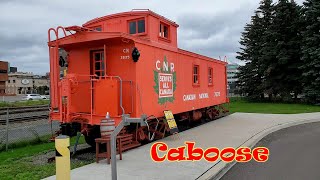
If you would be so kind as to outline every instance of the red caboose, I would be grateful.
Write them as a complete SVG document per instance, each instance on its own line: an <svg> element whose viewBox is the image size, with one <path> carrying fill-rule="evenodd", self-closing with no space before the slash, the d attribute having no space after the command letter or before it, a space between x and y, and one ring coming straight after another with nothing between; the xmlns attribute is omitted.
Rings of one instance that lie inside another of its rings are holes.
<svg viewBox="0 0 320 180"><path fill-rule="evenodd" d="M115 119L117 124L121 121L124 114L137 118L145 116L159 118L163 117L163 110L171 110L178 121L189 120L199 121L203 116L213 118L218 112L215 107L228 102L227 93L226 62L210 58L177 48L177 24L149 10L134 10L132 11L110 15L94 19L81 26L61 27L49 29L50 74L51 78L51 105L50 120L61 121L62 133L72 136L78 131L82 131L89 141L99 136L99 129L100 121L109 113L111 118ZM52 30L57 38L51 41L50 34ZM142 128L137 127L133 132L143 133ZM60 75L61 68L65 74ZM66 35L66 31L70 31L70 35ZM64 37L58 37L61 32Z"/></svg>

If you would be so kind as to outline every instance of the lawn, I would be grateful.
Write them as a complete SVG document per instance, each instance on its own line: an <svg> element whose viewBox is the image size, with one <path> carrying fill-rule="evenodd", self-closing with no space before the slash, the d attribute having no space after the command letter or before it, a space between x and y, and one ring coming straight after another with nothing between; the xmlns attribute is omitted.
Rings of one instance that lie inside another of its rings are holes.
<svg viewBox="0 0 320 180"><path fill-rule="evenodd" d="M0 169L1 175L0 180L23 179L30 180L37 179L41 179L55 174L55 163L46 163L47 158L45 155L46 153L54 151L54 142L49 142L51 143L46 143L17 148L11 150L7 152L0 152ZM94 162L94 158L91 162L83 161L76 161L71 163L72 169ZM75 144L75 138L71 138L71 145ZM85 142L83 136L79 142L80 144Z"/></svg>
<svg viewBox="0 0 320 180"><path fill-rule="evenodd" d="M294 114L303 113L320 112L320 106L311 105L303 104L295 104L275 103L255 103L249 102L240 98L232 98L230 103L230 107L229 108L231 112L238 112L255 113L259 113L280 114Z"/></svg>

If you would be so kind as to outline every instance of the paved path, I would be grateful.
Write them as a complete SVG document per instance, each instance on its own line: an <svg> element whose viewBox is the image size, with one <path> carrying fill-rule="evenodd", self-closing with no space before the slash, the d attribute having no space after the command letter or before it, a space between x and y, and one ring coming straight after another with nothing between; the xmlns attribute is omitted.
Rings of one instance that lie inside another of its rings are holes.
<svg viewBox="0 0 320 180"><path fill-rule="evenodd" d="M197 147L207 148L212 147L217 147L221 149L225 147L237 147L245 145L261 133L266 132L277 127L285 126L289 123L297 123L319 121L320 119L320 113L301 114L293 115L278 115L262 114L236 113L231 115L192 129L183 132L179 134L179 138L168 137L160 141L167 143L169 147L178 147L184 145L184 141L195 141ZM214 163L210 163L204 160L196 162L178 162L172 163L168 162L160 163L154 163L150 157L150 148L152 144L148 144L130 151L123 154L123 161L117 161L118 169L118 179L121 180L131 179L129 180L140 179L171 179L180 180L197 179L195 178L203 179L210 178L222 170L226 166L220 161ZM110 165L108 165L104 162L98 164L94 163L89 165L72 170L71 179L84 180L92 179L101 180L111 179L111 172ZM47 178L50 179L55 179L55 176Z"/></svg>
<svg viewBox="0 0 320 180"><path fill-rule="evenodd" d="M261 140L256 146L268 147L270 151L270 155L269 160L265 163L258 163L254 161L247 163L238 163L234 166L225 174L221 180L255 180L282 179L299 180L303 179L308 180L320 180L320 170L319 172L320 163L319 159L320 145L319 141L320 137L320 122L300 125L280 130L269 135Z"/></svg>

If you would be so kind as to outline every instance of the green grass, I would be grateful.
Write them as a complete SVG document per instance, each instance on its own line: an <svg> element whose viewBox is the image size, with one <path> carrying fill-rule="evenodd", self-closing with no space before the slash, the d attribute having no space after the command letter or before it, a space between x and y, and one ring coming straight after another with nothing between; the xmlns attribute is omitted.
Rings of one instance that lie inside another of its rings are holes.
<svg viewBox="0 0 320 180"><path fill-rule="evenodd" d="M15 143L12 143L8 145L8 149L12 149L17 148L29 146L40 144L47 143L48 141L51 137L51 135L44 135L46 136L37 137L33 139L20 141ZM0 152L5 150L6 149L5 142L1 142L3 143L0 143Z"/></svg>
<svg viewBox="0 0 320 180"><path fill-rule="evenodd" d="M229 110L230 108L230 112L240 112L253 113L284 114L292 114L305 113L320 112L320 106L309 105L305 104L296 104L276 103L257 103L249 102L241 98L232 98L231 100Z"/></svg>
<svg viewBox="0 0 320 180"><path fill-rule="evenodd" d="M0 180L23 179L30 180L37 179L41 179L55 174L55 163L49 163L37 164L33 162L34 157L44 154L51 151L55 150L53 141L49 143L46 143L26 146L24 147L12 149L7 152L0 152L0 173L1 171ZM75 168L80 167L91 162L75 162L71 164L71 169ZM79 145L85 142L83 137L80 137ZM75 138L71 138L70 143L72 146L75 142Z"/></svg>
<svg viewBox="0 0 320 180"><path fill-rule="evenodd" d="M8 102L0 102L0 107L17 107L30 106L45 105L49 105L50 100L29 100L27 101Z"/></svg>

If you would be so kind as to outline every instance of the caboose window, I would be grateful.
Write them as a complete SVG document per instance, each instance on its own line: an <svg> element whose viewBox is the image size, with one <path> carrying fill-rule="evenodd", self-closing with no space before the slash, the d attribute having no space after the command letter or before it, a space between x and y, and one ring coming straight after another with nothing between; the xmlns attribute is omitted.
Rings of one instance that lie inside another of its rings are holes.
<svg viewBox="0 0 320 180"><path fill-rule="evenodd" d="M129 32L130 34L143 33L145 32L145 20L143 19L141 19L139 20L130 21L129 24Z"/></svg>
<svg viewBox="0 0 320 180"><path fill-rule="evenodd" d="M210 66L208 69L208 85L213 85L213 79L212 78L213 74L213 70Z"/></svg>
<svg viewBox="0 0 320 180"><path fill-rule="evenodd" d="M139 20L138 23L138 33L142 33L145 32L145 21L143 20Z"/></svg>
<svg viewBox="0 0 320 180"><path fill-rule="evenodd" d="M136 34L136 21L134 21L132 22L129 23L130 34Z"/></svg>
<svg viewBox="0 0 320 180"><path fill-rule="evenodd" d="M169 27L166 25L162 23L160 23L160 27L159 34L160 37L169 38Z"/></svg>
<svg viewBox="0 0 320 180"><path fill-rule="evenodd" d="M93 53L93 60L94 64L93 69L94 74L98 76L104 76L105 72L104 63L104 51L96 51L94 52Z"/></svg>
<svg viewBox="0 0 320 180"><path fill-rule="evenodd" d="M93 29L97 31L102 31L102 27L100 26L96 27Z"/></svg>
<svg viewBox="0 0 320 180"><path fill-rule="evenodd" d="M194 65L193 68L193 84L198 85L199 85L200 81L199 83L199 65Z"/></svg>

